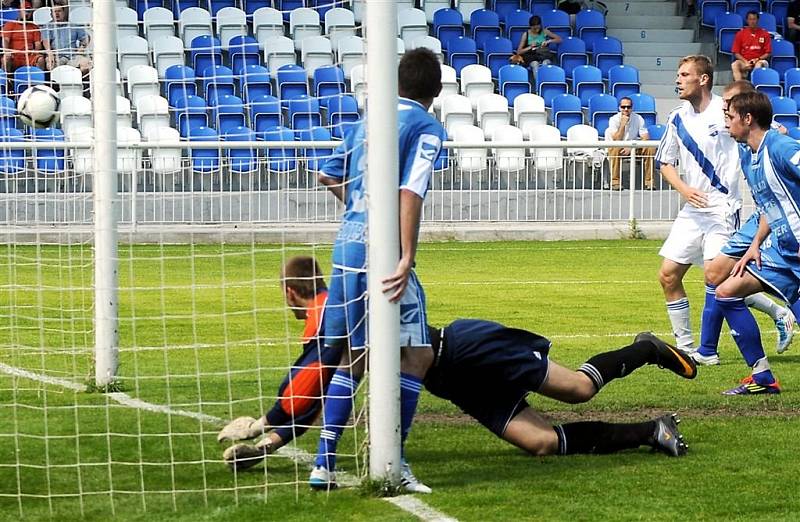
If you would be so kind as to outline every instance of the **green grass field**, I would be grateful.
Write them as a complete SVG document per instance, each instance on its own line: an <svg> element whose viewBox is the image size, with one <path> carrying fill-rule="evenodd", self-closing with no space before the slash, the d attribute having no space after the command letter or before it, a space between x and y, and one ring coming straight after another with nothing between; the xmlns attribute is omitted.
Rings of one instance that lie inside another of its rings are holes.
<svg viewBox="0 0 800 522"><path fill-rule="evenodd" d="M800 427L800 346L774 356L774 326L760 315L766 351L785 391L780 396L728 398L719 394L748 372L726 330L721 345L722 366L702 369L696 381L685 381L652 366L613 383L587 405L570 406L532 395L529 402L557 421L589 419L636 421L676 410L685 421L680 425L690 446L689 455L679 460L641 450L607 456L531 457L495 438L448 403L424 394L406 451L416 474L435 491L421 499L444 514L463 520L727 520L750 519L796 520L800 501L793 492L798 470L795 444ZM222 463L214 423L121 405L103 394L79 392L0 372L0 519L60 519L189 520L368 520L414 520L410 514L354 488L316 495L306 488L307 465L277 454L252 471L233 475ZM288 253L274 247L139 246L120 249L120 373L126 394L151 403L222 418L258 414L270 406L275 388L299 348L295 340L303 326L284 309L277 277L284 256L313 251L296 245ZM426 289L431 323L442 324L459 317L484 318L539 332L553 340L552 359L574 368L595 353L625 345L642 329L670 335L663 297L657 281L658 241L596 241L592 242L433 243L421 244L417 269ZM0 364L79 383L85 382L92 364L91 252L88 247L37 247L3 246L7 266L0 289ZM355 475L363 470L363 431L350 429L343 438L341 468ZM686 279L697 328L703 293L701 273L694 268ZM314 429L296 443L300 449L313 453L318 435ZM313 249L325 268L329 265L329 248Z"/></svg>

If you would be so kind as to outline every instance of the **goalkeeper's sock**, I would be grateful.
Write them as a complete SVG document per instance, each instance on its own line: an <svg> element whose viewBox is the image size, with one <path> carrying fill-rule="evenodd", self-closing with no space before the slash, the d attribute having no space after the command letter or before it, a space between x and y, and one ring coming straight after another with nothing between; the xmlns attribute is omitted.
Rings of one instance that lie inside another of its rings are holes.
<svg viewBox="0 0 800 522"><path fill-rule="evenodd" d="M334 374L329 385L323 407L323 426L321 431L315 466L321 466L330 471L334 471L335 465L337 444L350 415L358 380L352 377L349 371L337 370Z"/></svg>
<svg viewBox="0 0 800 522"><path fill-rule="evenodd" d="M698 351L701 355L708 356L716 355L718 347L721 329L724 318L722 311L716 303L715 294L716 286L706 282L705 302L701 320L700 345Z"/></svg>
<svg viewBox="0 0 800 522"><path fill-rule="evenodd" d="M605 454L651 444L656 425L655 421L627 424L617 424L595 421L577 422L554 426L558 439L558 454L563 455L584 453Z"/></svg>
<svg viewBox="0 0 800 522"><path fill-rule="evenodd" d="M598 391L606 384L614 379L623 377L649 362L653 362L655 355L655 350L649 341L640 341L620 349L595 355L576 370L583 373L591 379Z"/></svg>
<svg viewBox="0 0 800 522"><path fill-rule="evenodd" d="M745 361L753 370L753 378L758 384L765 385L774 383L775 379L769 368L761 340L760 332L757 322L747 307L743 298L717 298L717 304L723 312L730 329L731 334Z"/></svg>
<svg viewBox="0 0 800 522"><path fill-rule="evenodd" d="M417 377L407 373L401 373L400 377L401 425L401 434L402 442L404 443L410 430L413 420L422 386L422 381Z"/></svg>
<svg viewBox="0 0 800 522"><path fill-rule="evenodd" d="M775 321L782 317L784 308L780 305L762 293L758 293L745 297L744 301L747 306L760 311L770 316Z"/></svg>

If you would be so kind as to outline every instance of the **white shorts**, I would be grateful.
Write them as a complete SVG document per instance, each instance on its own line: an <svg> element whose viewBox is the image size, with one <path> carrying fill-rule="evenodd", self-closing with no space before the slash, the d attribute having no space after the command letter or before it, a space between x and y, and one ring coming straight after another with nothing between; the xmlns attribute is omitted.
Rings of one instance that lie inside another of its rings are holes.
<svg viewBox="0 0 800 522"><path fill-rule="evenodd" d="M692 264L703 266L704 262L715 258L738 227L738 211L733 214L724 214L712 212L700 212L684 208L679 213L673 224L669 235L659 252L662 257L680 264Z"/></svg>

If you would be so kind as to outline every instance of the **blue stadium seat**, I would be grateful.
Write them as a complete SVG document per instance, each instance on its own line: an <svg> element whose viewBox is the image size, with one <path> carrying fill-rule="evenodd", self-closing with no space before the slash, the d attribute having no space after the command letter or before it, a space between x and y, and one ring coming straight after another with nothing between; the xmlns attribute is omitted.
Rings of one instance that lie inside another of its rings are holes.
<svg viewBox="0 0 800 522"><path fill-rule="evenodd" d="M572 35L572 31L569 16L566 12L556 9L552 9L541 13L533 13L536 14L540 14L543 26L552 32L562 37L562 39Z"/></svg>
<svg viewBox="0 0 800 522"><path fill-rule="evenodd" d="M212 104L214 99L222 95L235 95L235 86L234 75L230 68L222 65L214 65L206 68L203 72L201 80L202 90L204 98Z"/></svg>
<svg viewBox="0 0 800 522"><path fill-rule="evenodd" d="M772 13L766 12L760 12L758 26L776 35L778 31L777 25L777 21L775 17Z"/></svg>
<svg viewBox="0 0 800 522"><path fill-rule="evenodd" d="M463 18L460 12L454 9L440 9L434 13L433 20L433 35L441 41L442 49L446 51L449 47L449 41L454 38L465 35Z"/></svg>
<svg viewBox="0 0 800 522"><path fill-rule="evenodd" d="M7 92L8 84L8 78L7 74L4 70L0 69L0 95L5 95L9 92Z"/></svg>
<svg viewBox="0 0 800 522"><path fill-rule="evenodd" d="M176 99L182 99L189 95L197 95L197 90L195 72L191 67L180 65L172 65L166 69L164 83L164 93L171 107L176 107Z"/></svg>
<svg viewBox="0 0 800 522"><path fill-rule="evenodd" d="M557 48L557 57L560 67L565 70L566 78L571 80L573 75L573 69L579 66L588 65L588 57L586 53L587 50L584 41L579 38L571 37L564 38Z"/></svg>
<svg viewBox="0 0 800 522"><path fill-rule="evenodd" d="M507 38L511 40L515 50L516 49L523 35L529 27L529 20L532 15L532 13L526 10L518 9L507 13L505 20L505 34Z"/></svg>
<svg viewBox="0 0 800 522"><path fill-rule="evenodd" d="M521 66L512 64L503 66L499 72L498 84L500 93L508 100L509 106L513 106L515 100L519 94L531 93L531 86L527 69Z"/></svg>
<svg viewBox="0 0 800 522"><path fill-rule="evenodd" d="M237 96L226 94L222 94L217 97L215 101L210 102L210 120L221 135L227 134L230 129L245 125L245 109L243 100Z"/></svg>
<svg viewBox="0 0 800 522"><path fill-rule="evenodd" d="M789 3L789 0L767 0L766 4L767 6L767 11L771 13L775 17L779 31L782 33L785 31L786 21Z"/></svg>
<svg viewBox="0 0 800 522"><path fill-rule="evenodd" d="M485 9L480 9L473 11L470 15L470 26L471 36L475 41L477 47L482 49L485 41L490 38L501 36L500 20L498 14L493 11Z"/></svg>
<svg viewBox="0 0 800 522"><path fill-rule="evenodd" d="M257 40L253 37L248 35L236 35L230 39L229 43L228 54L232 70L236 76L241 75L244 69L248 65L261 65L259 45Z"/></svg>
<svg viewBox="0 0 800 522"><path fill-rule="evenodd" d="M717 16L727 12L729 8L727 0L700 0L700 4L699 8L700 12L700 21L701 25L710 28L715 28Z"/></svg>
<svg viewBox="0 0 800 522"><path fill-rule="evenodd" d="M291 128L295 130L302 129L307 129L312 127L321 125L321 117L319 103L316 98L305 96L299 96L288 101L288 117Z"/></svg>
<svg viewBox="0 0 800 522"><path fill-rule="evenodd" d="M222 64L222 51L221 44L218 38L210 35L201 35L192 39L189 50L190 55L191 65L198 75L203 76L206 68Z"/></svg>
<svg viewBox="0 0 800 522"><path fill-rule="evenodd" d="M16 69L12 75L12 82L14 86L13 93L19 94L29 87L35 85L44 84L46 80L45 73L43 70L35 66L23 66Z"/></svg>
<svg viewBox="0 0 800 522"><path fill-rule="evenodd" d="M143 16L145 11L150 8L157 7L163 7L163 3L162 0L134 0L134 8L137 12L138 20L143 22Z"/></svg>
<svg viewBox="0 0 800 522"><path fill-rule="evenodd" d="M284 21L289 23L289 16L291 11L298 8L305 7L304 0L274 0L273 3L275 8L283 13Z"/></svg>
<svg viewBox="0 0 800 522"><path fill-rule="evenodd" d="M451 39L448 43L448 47L446 52L448 64L455 69L458 78L460 77L461 69L467 65L479 63L476 44L475 41L467 37L459 36Z"/></svg>
<svg viewBox="0 0 800 522"><path fill-rule="evenodd" d="M782 79L787 70L798 66L798 61L795 52L794 44L790 40L779 39L772 41L772 55L770 59L770 67L777 70Z"/></svg>
<svg viewBox="0 0 800 522"><path fill-rule="evenodd" d="M519 0L491 0L487 3L493 11L496 12L501 20L505 20L507 15L512 12L519 9L520 5Z"/></svg>
<svg viewBox="0 0 800 522"><path fill-rule="evenodd" d="M310 148L303 148L302 157L306 160L307 169L313 172L319 172L332 154L332 148ZM332 137L330 131L324 127L316 126L309 129L300 130L295 133L298 141L331 141Z"/></svg>
<svg viewBox="0 0 800 522"><path fill-rule="evenodd" d="M172 9L175 19L179 19L181 12L187 9L194 7L200 7L200 0L172 0Z"/></svg>
<svg viewBox="0 0 800 522"><path fill-rule="evenodd" d="M606 24L604 15L601 11L592 9L583 9L577 13L575 20L575 31L578 37L584 41L586 46L587 51L592 52L596 41L606 37Z"/></svg>
<svg viewBox="0 0 800 522"><path fill-rule="evenodd" d="M602 39L598 40L594 43L593 61L595 66L600 69L604 79L608 79L608 72L611 67L623 64L623 47L621 41L614 37L607 36Z"/></svg>
<svg viewBox="0 0 800 522"><path fill-rule="evenodd" d="M655 125L657 122L657 116L656 103L654 97L646 93L634 93L629 96L632 102L634 112L642 116L647 126Z"/></svg>
<svg viewBox="0 0 800 522"><path fill-rule="evenodd" d="M253 148L244 149L240 148L235 149L231 148L226 150L231 172L238 174L253 172L258 170L258 154L257 149ZM219 131L225 141L257 141L257 135L249 128L242 126L237 126Z"/></svg>
<svg viewBox="0 0 800 522"><path fill-rule="evenodd" d="M360 119L357 102L353 96L344 94L332 97L328 101L326 116L326 124L330 126L332 137L342 139L348 127Z"/></svg>
<svg viewBox="0 0 800 522"><path fill-rule="evenodd" d="M800 68L793 68L786 71L784 75L784 81L786 96L792 98L800 107Z"/></svg>
<svg viewBox="0 0 800 522"><path fill-rule="evenodd" d="M647 130L650 140L660 140L663 136L666 130L666 126L662 124L655 124L647 126Z"/></svg>
<svg viewBox="0 0 800 522"><path fill-rule="evenodd" d="M176 126L182 137L189 137L191 129L198 127L208 127L208 109L205 101L198 96L190 95L183 98L176 99L176 103L174 107Z"/></svg>
<svg viewBox="0 0 800 522"><path fill-rule="evenodd" d="M8 175L12 175L24 171L25 167L25 149L11 149L2 146L2 142L24 142L23 132L15 128L0 128L0 173Z"/></svg>
<svg viewBox="0 0 800 522"><path fill-rule="evenodd" d="M34 149L34 155L37 171L45 173L50 173L63 172L65 168L65 149L54 148L52 149ZM61 129L49 128L43 129L34 129L32 135L33 141L46 142L61 142L65 141L64 135Z"/></svg>
<svg viewBox="0 0 800 522"><path fill-rule="evenodd" d="M331 9L337 5L339 5L330 0L306 0L306 7L312 8L318 12L321 20L324 20L325 14Z"/></svg>
<svg viewBox="0 0 800 522"><path fill-rule="evenodd" d="M570 127L583 123L583 116L580 99L573 95L569 94L560 94L553 97L552 102L553 125L558 128L562 137L566 137L567 131Z"/></svg>
<svg viewBox="0 0 800 522"><path fill-rule="evenodd" d="M545 100L545 106L549 109L552 105L552 101L555 96L566 93L568 89L565 73L560 67L553 65L543 65L538 68L536 76L536 93Z"/></svg>
<svg viewBox="0 0 800 522"><path fill-rule="evenodd" d="M525 0L524 5L526 9L532 12L535 8L539 8L551 10L556 6L557 2L556 0Z"/></svg>
<svg viewBox="0 0 800 522"><path fill-rule="evenodd" d="M500 68L508 64L509 60L515 49L510 39L500 37L494 37L484 41L483 49L484 65L492 71L492 78L497 81Z"/></svg>
<svg viewBox="0 0 800 522"><path fill-rule="evenodd" d="M249 109L250 127L258 133L264 132L266 129L282 125L282 112L280 102L276 97L269 95L261 95L250 100Z"/></svg>
<svg viewBox="0 0 800 522"><path fill-rule="evenodd" d="M269 171L285 172L294 170L296 166L297 152L295 148L268 148L267 153L268 160L267 165ZM292 130L282 127L273 127L260 133L261 138L269 142L287 142L294 141L294 135Z"/></svg>
<svg viewBox="0 0 800 522"><path fill-rule="evenodd" d="M746 19L746 14L751 11L760 12L761 10L761 4L760 0L731 0L731 7L730 11L738 14L744 19Z"/></svg>
<svg viewBox="0 0 800 522"><path fill-rule="evenodd" d="M581 99L581 103L582 107L588 107L589 101L594 95L604 93L605 87L602 78L602 74L599 68L589 65L577 66L573 71L573 76L572 80L573 84L572 92Z"/></svg>
<svg viewBox="0 0 800 522"><path fill-rule="evenodd" d="M254 99L260 96L272 94L272 86L270 76L266 67L251 64L246 66L241 73L236 79L238 83L238 91L245 102L249 102Z"/></svg>
<svg viewBox="0 0 800 522"><path fill-rule="evenodd" d="M312 94L320 99L320 106L326 107L329 97L337 95L346 91L345 79L343 70L338 66L325 66L315 69L312 81Z"/></svg>
<svg viewBox="0 0 800 522"><path fill-rule="evenodd" d="M17 113L16 102L7 96L0 96L0 128L17 128Z"/></svg>
<svg viewBox="0 0 800 522"><path fill-rule="evenodd" d="M237 3L236 0L208 0L209 8L212 17L216 17L219 10L225 7L237 7Z"/></svg>
<svg viewBox="0 0 800 522"><path fill-rule="evenodd" d="M618 102L616 98L607 94L599 94L592 97L589 101L588 112L589 124L597 130L600 136L604 136L606 130L608 126L608 122L609 118L618 112Z"/></svg>
<svg viewBox="0 0 800 522"><path fill-rule="evenodd" d="M191 160L192 170L197 173L207 173L219 170L220 164L220 149L205 149L189 147L189 156ZM191 132L183 137L187 137L190 141L209 141L214 142L219 141L218 134L212 129L206 126L191 127Z"/></svg>
<svg viewBox="0 0 800 522"><path fill-rule="evenodd" d="M300 96L304 96L308 95L307 84L307 72L300 66L292 64L287 64L280 67L277 72L277 81L278 97L282 100L288 100Z"/></svg>
<svg viewBox="0 0 800 522"><path fill-rule="evenodd" d="M780 75L774 69L768 68L755 68L751 74L751 81L756 89L757 90L766 94L770 97L779 96L783 95L783 90L780 84Z"/></svg>
<svg viewBox="0 0 800 522"><path fill-rule="evenodd" d="M14 21L18 20L19 16L19 8L4 8L0 10L0 23L4 23L8 21ZM141 21L141 14L139 18Z"/></svg>
<svg viewBox="0 0 800 522"><path fill-rule="evenodd" d="M611 95L619 99L623 96L629 96L640 91L639 71L635 67L628 65L620 65L609 68L608 84Z"/></svg>
<svg viewBox="0 0 800 522"><path fill-rule="evenodd" d="M249 21L252 20L253 14L259 9L263 7L272 7L272 0L243 0L243 9L247 16Z"/></svg>
<svg viewBox="0 0 800 522"><path fill-rule="evenodd" d="M743 20L741 16L735 13L725 12L717 15L714 26L715 30L716 40L718 44L718 52L724 54L731 55L733 42L736 34L743 26Z"/></svg>
<svg viewBox="0 0 800 522"><path fill-rule="evenodd" d="M785 127L790 128L800 126L800 117L798 114L798 107L796 103L792 98L781 96L775 96L770 99L773 111L773 119Z"/></svg>

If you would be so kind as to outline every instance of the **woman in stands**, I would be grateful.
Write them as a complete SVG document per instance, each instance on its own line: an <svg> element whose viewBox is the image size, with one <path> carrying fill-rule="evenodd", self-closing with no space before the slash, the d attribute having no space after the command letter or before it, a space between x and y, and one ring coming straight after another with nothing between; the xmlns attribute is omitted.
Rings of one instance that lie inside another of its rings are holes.
<svg viewBox="0 0 800 522"><path fill-rule="evenodd" d="M549 64L556 54L548 48L548 44L559 44L562 40L560 36L543 27L541 19L539 15L533 15L529 20L529 29L521 36L516 53L526 67L530 67L534 73L540 64Z"/></svg>

